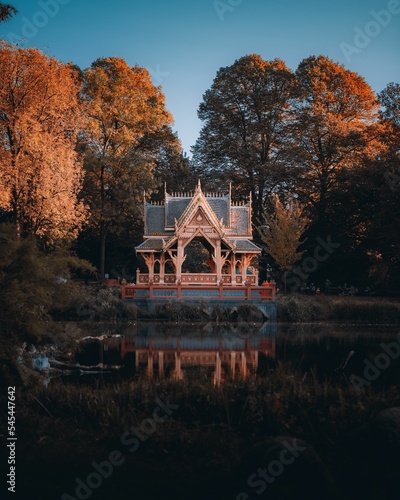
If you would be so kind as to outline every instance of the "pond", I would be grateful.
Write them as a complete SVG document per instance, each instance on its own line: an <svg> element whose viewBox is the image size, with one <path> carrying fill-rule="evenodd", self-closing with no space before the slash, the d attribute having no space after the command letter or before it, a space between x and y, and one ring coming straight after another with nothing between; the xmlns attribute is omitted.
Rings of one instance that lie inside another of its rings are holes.
<svg viewBox="0 0 400 500"><path fill-rule="evenodd" d="M18 415L19 472L23 498L89 498L81 493L94 491L93 498L107 500L111 498L148 500L165 498L201 500L207 498L222 500L265 498L284 500L299 498L358 500L388 498L388 490L398 491L397 479L399 448L391 426L374 426L381 410L393 412L398 423L400 364L399 327L324 323L302 324L212 324L122 323L105 323L76 324L81 336L75 358L57 362L50 359L51 368L47 387L38 384L19 396ZM304 454L265 485L265 495L259 494L253 475L277 463L275 452L282 443L293 445L299 441ZM121 458L112 475L95 476L115 455Z"/></svg>
<svg viewBox="0 0 400 500"><path fill-rule="evenodd" d="M218 384L231 379L254 377L265 377L282 364L287 364L297 374L311 374L319 380L357 385L376 385L382 388L398 382L400 374L400 346L399 327L384 325L303 324L291 325L271 323L235 326L231 325L201 324L186 325L159 323L113 324L89 324L74 360L76 369L69 372L77 383L118 382L124 380L137 380L142 378L183 380L200 379Z"/></svg>

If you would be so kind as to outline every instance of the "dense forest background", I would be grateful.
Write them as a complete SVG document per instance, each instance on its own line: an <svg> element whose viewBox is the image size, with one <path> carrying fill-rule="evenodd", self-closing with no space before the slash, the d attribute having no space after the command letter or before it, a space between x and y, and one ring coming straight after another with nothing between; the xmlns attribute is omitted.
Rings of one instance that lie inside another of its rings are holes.
<svg viewBox="0 0 400 500"><path fill-rule="evenodd" d="M62 63L32 48L21 48L1 42L0 49L0 210L2 256L0 260L3 278L12 263L18 261L19 248L29 240L44 259L61 255L72 276L102 279L106 275L132 278L139 263L133 247L141 242L143 230L143 195L148 200L163 200L165 183L169 192L187 192L193 190L199 178L205 191L227 191L231 182L234 201L246 201L251 193L253 208L254 239L266 249L259 262L261 278L272 277L280 283L286 279L290 289L298 289L297 283L315 283L322 288L326 278L335 284L348 283L363 289L370 287L386 293L399 289L400 270L399 243L400 211L399 204L400 182L399 154L400 146L400 84L391 83L377 96L363 77L324 56L311 56L303 60L294 72L281 60L266 61L257 55L247 55L218 71L210 89L206 90L197 112L204 125L189 158L183 153L178 136L172 130L173 118L167 109L161 87L154 85L147 70L138 66L131 68L120 58L98 58L87 70Z"/></svg>

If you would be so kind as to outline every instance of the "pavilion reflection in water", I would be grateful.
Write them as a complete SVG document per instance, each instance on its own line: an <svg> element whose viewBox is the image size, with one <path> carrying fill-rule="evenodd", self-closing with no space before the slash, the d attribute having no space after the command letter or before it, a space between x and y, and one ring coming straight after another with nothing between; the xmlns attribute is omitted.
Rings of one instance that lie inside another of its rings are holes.
<svg viewBox="0 0 400 500"><path fill-rule="evenodd" d="M126 369L130 371L139 377L143 376L148 378L181 380L204 375L215 383L236 378L245 378L258 373L260 361L274 360L276 352L276 338L270 331L266 334L258 332L250 335L245 332L235 331L218 335L185 335L181 336L169 335L136 335L107 339L102 344L102 359L107 351L114 350L118 351Z"/></svg>

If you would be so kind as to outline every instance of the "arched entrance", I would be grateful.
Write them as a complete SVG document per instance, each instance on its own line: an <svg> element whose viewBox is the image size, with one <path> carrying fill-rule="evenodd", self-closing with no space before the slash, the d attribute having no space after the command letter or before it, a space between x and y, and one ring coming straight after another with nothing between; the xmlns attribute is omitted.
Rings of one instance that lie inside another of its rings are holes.
<svg viewBox="0 0 400 500"><path fill-rule="evenodd" d="M183 273L210 273L214 272L215 265L213 265L212 254L212 247L200 238L195 238L190 243L185 246L184 253L184 261L182 265L182 269Z"/></svg>

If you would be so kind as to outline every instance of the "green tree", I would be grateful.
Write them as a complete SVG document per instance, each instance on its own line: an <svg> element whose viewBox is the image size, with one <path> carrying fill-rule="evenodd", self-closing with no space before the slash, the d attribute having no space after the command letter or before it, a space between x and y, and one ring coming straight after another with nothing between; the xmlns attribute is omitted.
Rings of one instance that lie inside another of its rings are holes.
<svg viewBox="0 0 400 500"><path fill-rule="evenodd" d="M138 66L130 68L123 59L115 58L99 58L84 74L84 82L82 95L83 109L86 119L82 143L86 175L84 191L85 200L89 203L91 212L90 225L97 233L100 241L100 275L104 278L105 264L106 240L109 233L118 234L130 225L135 225L141 217L141 209L144 191L156 188L155 175L157 163L168 148L180 149L179 142L170 129L172 118L165 106L165 99L160 88L153 85L149 73L145 69Z"/></svg>
<svg viewBox="0 0 400 500"><path fill-rule="evenodd" d="M50 253L40 251L39 240L31 235L23 239L17 238L15 228L7 224L0 224L0 378L5 375L16 382L20 378L16 356L17 348L21 347L24 341L36 345L46 341L65 340L62 335L63 329L60 324L53 321L52 314L54 310L65 310L75 295L76 286L70 279L70 271L75 270L80 270L92 273L94 270L90 264L74 257L68 252L60 248Z"/></svg>
<svg viewBox="0 0 400 500"><path fill-rule="evenodd" d="M259 55L248 55L239 59L231 66L219 69L210 89L205 92L197 114L204 124L193 150L193 160L198 171L213 189L217 183L225 186L232 180L238 192L245 196L251 190L253 202L253 210L256 218L260 216L263 205L268 196L284 179L285 164L282 160L282 152L288 136L285 132L290 115L290 104L294 87L294 76L282 60L264 61Z"/></svg>
<svg viewBox="0 0 400 500"><path fill-rule="evenodd" d="M9 20L14 15L18 13L18 11L12 6L13 5L0 3L0 22L4 22Z"/></svg>
<svg viewBox="0 0 400 500"><path fill-rule="evenodd" d="M300 259L304 252L297 249L305 242L303 237L309 221L298 201L292 198L282 202L277 195L272 195L273 212L264 211L260 223L257 228L261 238L264 251L273 258L275 262L283 273L285 292L286 290L286 272Z"/></svg>
<svg viewBox="0 0 400 500"><path fill-rule="evenodd" d="M198 273L211 272L210 269L209 262L211 258L210 256L210 252L200 241L192 240L185 248L185 259L182 268L183 272Z"/></svg>
<svg viewBox="0 0 400 500"><path fill-rule="evenodd" d="M196 173L192 167L187 155L181 151L177 152L174 146L172 149L167 147L157 163L155 171L155 177L158 187L158 191L154 193L154 200L164 200L164 187L167 187L168 192L186 192L189 186L192 186L194 181Z"/></svg>
<svg viewBox="0 0 400 500"><path fill-rule="evenodd" d="M382 107L381 114L382 118L391 122L396 126L400 128L400 84L392 82L393 83L389 83L383 91L379 93L378 97Z"/></svg>

